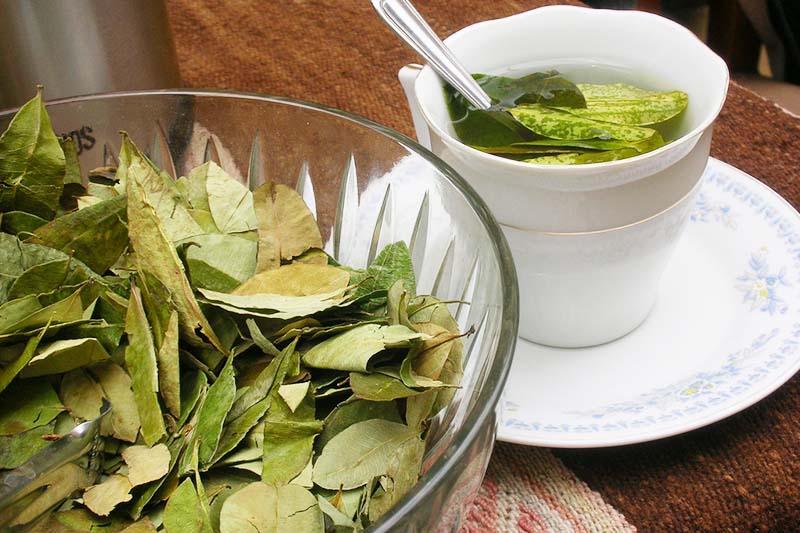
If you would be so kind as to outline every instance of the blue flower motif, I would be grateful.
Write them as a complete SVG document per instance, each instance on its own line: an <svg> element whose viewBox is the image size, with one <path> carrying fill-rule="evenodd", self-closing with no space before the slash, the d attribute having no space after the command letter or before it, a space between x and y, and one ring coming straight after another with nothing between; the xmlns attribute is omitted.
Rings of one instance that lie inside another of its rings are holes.
<svg viewBox="0 0 800 533"><path fill-rule="evenodd" d="M773 315L777 312L782 314L787 312L788 306L777 294L778 288L784 286L791 286L786 277L785 267L776 273L771 273L767 264L766 251L762 250L752 254L749 263L749 269L736 279L742 283L736 285L736 288L744 293L743 302L749 303L751 311L758 310Z"/></svg>
<svg viewBox="0 0 800 533"><path fill-rule="evenodd" d="M731 208L728 204L716 203L709 200L707 195L701 191L696 200L694 208L690 215L690 220L693 222L705 223L718 222L731 229L736 229L736 224L731 212Z"/></svg>

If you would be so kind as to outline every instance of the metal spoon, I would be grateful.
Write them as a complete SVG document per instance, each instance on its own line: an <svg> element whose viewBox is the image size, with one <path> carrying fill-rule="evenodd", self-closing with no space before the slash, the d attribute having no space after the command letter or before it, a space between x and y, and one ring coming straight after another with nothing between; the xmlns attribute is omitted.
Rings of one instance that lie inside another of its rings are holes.
<svg viewBox="0 0 800 533"><path fill-rule="evenodd" d="M104 398L99 417L78 425L71 431L33 456L24 463L15 469L5 473L0 479L0 512L32 491L33 484L40 476L53 471L60 466L81 457L95 445L95 439L98 435L101 421L112 410L110 405Z"/></svg>
<svg viewBox="0 0 800 533"><path fill-rule="evenodd" d="M438 37L414 7L406 0L372 0L373 7L388 26L405 42L429 63L433 69L463 95L471 103L479 109L489 109L492 104L491 99L466 70L442 41Z"/></svg>

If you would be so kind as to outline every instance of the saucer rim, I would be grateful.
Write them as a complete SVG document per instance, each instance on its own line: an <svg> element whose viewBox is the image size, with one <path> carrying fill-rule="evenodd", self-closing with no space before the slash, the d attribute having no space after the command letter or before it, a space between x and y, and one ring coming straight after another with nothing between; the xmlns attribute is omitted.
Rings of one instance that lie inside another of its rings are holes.
<svg viewBox="0 0 800 533"><path fill-rule="evenodd" d="M763 382L759 386L737 398L735 402L720 409L709 409L707 415L696 418L685 423L665 426L654 425L642 430L613 433L571 433L571 438L560 438L554 433L551 438L542 438L547 432L523 432L514 428L506 428L502 427L503 413L503 400L498 405L498 422L496 440L513 444L542 447L573 449L602 448L645 443L681 435L710 425L735 415L756 404L773 393L800 371L800 353L793 362L775 374L771 380ZM800 211L777 192L757 178L731 164L710 157L706 172L714 165L719 167L721 172L736 176L747 185L754 183L758 192L764 193L766 199L776 199L786 210L786 215L795 217L800 225ZM517 336L517 346L524 343L536 344ZM525 435L536 435L532 439ZM578 349L593 349L590 347Z"/></svg>

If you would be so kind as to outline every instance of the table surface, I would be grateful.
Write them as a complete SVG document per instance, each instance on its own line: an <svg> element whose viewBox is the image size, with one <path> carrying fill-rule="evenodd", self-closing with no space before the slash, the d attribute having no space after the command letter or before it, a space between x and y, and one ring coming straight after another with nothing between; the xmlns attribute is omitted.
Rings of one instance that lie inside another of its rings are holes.
<svg viewBox="0 0 800 533"><path fill-rule="evenodd" d="M300 98L356 113L413 136L404 96L395 77L400 66L420 60L380 23L366 0L288 0L281 2L190 0L168 0L168 7L184 83L188 86L240 90ZM724 421L674 438L631 446L589 450L553 450L563 463L626 517L629 523L644 531L796 530L800 525L800 421L800 378L795 377L765 400ZM800 206L800 120L734 83L715 128L712 155L737 167L765 182L795 206ZM577 2L532 0L418 0L418 7L440 36L447 35L469 24L552 4L581 4ZM532 453L521 447L512 450L515 455ZM508 454L512 445L501 445L501 453Z"/></svg>

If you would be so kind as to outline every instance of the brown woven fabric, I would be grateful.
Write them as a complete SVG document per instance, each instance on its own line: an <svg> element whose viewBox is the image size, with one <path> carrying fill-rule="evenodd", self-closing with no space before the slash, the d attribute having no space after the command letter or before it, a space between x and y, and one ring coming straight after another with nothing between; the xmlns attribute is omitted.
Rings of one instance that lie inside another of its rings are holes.
<svg viewBox="0 0 800 533"><path fill-rule="evenodd" d="M183 80L187 86L245 91L298 98L356 113L409 135L413 132L404 94L395 75L404 64L422 61L381 23L368 0L228 0L221 2L210 0L169 0L168 5ZM440 35L447 35L465 26L482 20L503 17L547 4L580 3L537 0L437 0L414 3Z"/></svg>
<svg viewBox="0 0 800 533"><path fill-rule="evenodd" d="M403 93L396 80L396 71L404 64L420 60L380 23L367 0L302 0L260 1L168 0L168 6L183 77L187 86L240 90L295 97L351 111L408 134L413 133ZM686 435L659 442L613 449L558 451L557 455L633 524L644 531L797 530L800 526L800 421L800 381L796 378L763 402L726 421ZM734 84L715 131L713 155L765 181L796 206L800 204L800 121ZM418 0L416 4L441 36L477 21L505 16L546 4L571 2L535 0ZM504 449L515 462L538 452L508 445ZM504 461L502 454L493 461Z"/></svg>

